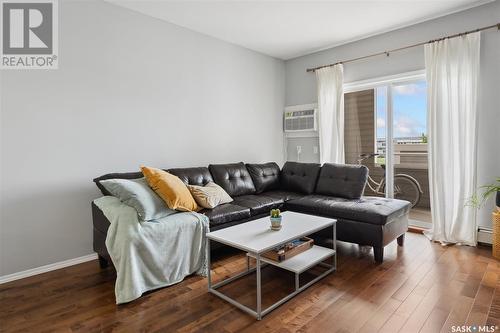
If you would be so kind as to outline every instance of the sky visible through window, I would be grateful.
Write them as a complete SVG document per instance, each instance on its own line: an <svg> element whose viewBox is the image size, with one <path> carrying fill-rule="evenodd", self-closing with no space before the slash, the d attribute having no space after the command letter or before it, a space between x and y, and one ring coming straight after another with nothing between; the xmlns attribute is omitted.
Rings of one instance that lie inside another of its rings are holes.
<svg viewBox="0 0 500 333"><path fill-rule="evenodd" d="M393 101L394 138L422 137L422 134L427 135L427 116L426 91L427 87L425 81L419 81L400 85L393 86ZM387 87L376 88L377 100L377 111L377 138L385 138L386 134L386 125L387 95Z"/></svg>

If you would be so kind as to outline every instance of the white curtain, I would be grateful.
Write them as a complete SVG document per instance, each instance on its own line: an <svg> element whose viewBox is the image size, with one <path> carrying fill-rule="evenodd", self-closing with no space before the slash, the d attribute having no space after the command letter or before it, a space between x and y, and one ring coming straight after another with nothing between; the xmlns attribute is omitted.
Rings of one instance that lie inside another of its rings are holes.
<svg viewBox="0 0 500 333"><path fill-rule="evenodd" d="M433 225L426 235L433 240L445 243L457 243L475 246L477 241L476 232L476 210L467 205L467 200L474 194L476 187L477 104L480 45L480 33L476 33L435 42L425 46L425 59L428 88L429 169L430 195Z"/></svg>
<svg viewBox="0 0 500 333"><path fill-rule="evenodd" d="M315 71L317 80L318 102L319 139L320 155L320 163L344 163L344 108L343 85L343 65L339 64L334 66L321 68Z"/></svg>

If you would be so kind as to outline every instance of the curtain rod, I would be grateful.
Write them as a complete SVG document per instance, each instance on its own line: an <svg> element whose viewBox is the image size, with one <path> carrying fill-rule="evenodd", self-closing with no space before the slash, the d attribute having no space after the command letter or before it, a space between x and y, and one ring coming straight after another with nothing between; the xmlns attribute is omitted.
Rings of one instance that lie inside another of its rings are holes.
<svg viewBox="0 0 500 333"><path fill-rule="evenodd" d="M343 64L365 59L368 58L383 55L389 56L391 53L432 43L437 41L441 41L447 39L454 38L485 30L496 28L500 31L500 23L492 25L460 33L440 38L424 42L422 42L402 47L386 51L376 53L368 55L334 63L320 66L313 68L309 68L305 71L310 72L314 72L319 69L327 67L331 67L339 64Z"/></svg>

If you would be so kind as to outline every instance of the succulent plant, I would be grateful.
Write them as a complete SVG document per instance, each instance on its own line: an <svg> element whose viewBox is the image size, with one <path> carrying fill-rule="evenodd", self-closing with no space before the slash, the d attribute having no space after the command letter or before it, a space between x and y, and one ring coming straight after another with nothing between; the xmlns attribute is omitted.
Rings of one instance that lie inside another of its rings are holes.
<svg viewBox="0 0 500 333"><path fill-rule="evenodd" d="M270 212L270 214L272 218L276 218L280 217L281 212L280 211L279 209L272 209Z"/></svg>

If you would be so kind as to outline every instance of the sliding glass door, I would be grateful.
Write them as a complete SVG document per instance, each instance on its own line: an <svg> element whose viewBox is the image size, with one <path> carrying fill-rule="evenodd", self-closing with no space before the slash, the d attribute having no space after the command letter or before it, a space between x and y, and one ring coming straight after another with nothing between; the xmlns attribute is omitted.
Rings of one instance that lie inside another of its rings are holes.
<svg viewBox="0 0 500 333"><path fill-rule="evenodd" d="M398 80L383 82L374 82L371 88L365 86L361 89L352 88L345 95L345 140L346 162L354 164L358 163L367 166L370 171L370 178L365 194L406 200L412 202L412 208L410 214L411 224L421 227L429 227L431 222L430 214L427 153L427 132L426 81L422 76L408 80Z"/></svg>
<svg viewBox="0 0 500 333"><path fill-rule="evenodd" d="M427 118L427 88L425 79L411 82L392 84L392 143L392 147L394 178L394 197L412 202L413 206L410 216L414 224L425 227L427 223L431 224L428 173Z"/></svg>

